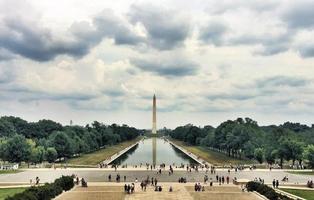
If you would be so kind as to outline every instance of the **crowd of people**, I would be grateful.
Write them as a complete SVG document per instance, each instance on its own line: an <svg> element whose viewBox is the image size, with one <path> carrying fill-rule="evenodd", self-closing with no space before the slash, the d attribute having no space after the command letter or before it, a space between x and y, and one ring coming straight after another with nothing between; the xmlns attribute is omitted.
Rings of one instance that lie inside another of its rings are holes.
<svg viewBox="0 0 314 200"><path fill-rule="evenodd" d="M125 193L130 194L134 193L135 191L135 184L133 183L129 184L125 184L124 186L124 189Z"/></svg>
<svg viewBox="0 0 314 200"><path fill-rule="evenodd" d="M199 183L195 183L194 188L195 192L205 191L205 187L203 186Z"/></svg>
<svg viewBox="0 0 314 200"><path fill-rule="evenodd" d="M80 179L78 176L79 175L72 174L73 180L74 178L74 182L77 186L78 184L79 186L80 182L82 187L87 187L87 181L83 178Z"/></svg>
<svg viewBox="0 0 314 200"><path fill-rule="evenodd" d="M205 190L205 186L208 182L210 186L212 186L215 181L218 185L229 184L231 179L235 183L237 183L237 177L231 178L231 171L235 171L233 172L236 173L243 170L248 167L242 165L238 165L234 166L230 165L227 170L228 174L223 175L219 175L216 170L215 166L197 165L185 165L181 164L179 168L186 168L187 173L194 171L198 173L200 169L202 170L206 169L204 176L204 186L199 182L195 183L195 187L194 188L196 192L203 191ZM158 181L156 177L152 177L146 176L148 177L140 182L140 186L142 191L146 191L147 187L150 186L154 188L154 191L159 191L160 193L163 189L161 185L158 185ZM141 162L139 167L146 166L147 170L152 169L156 170L157 176L164 171L168 171L169 176L174 174L174 168L178 167L174 165L169 165L169 168L167 170L165 164L157 165L159 166L148 164L147 162L144 166ZM124 185L124 189L126 193L131 194L135 192L135 184L139 181L135 177L135 183L127 184ZM280 182L288 182L288 176L284 176L281 180L272 179L272 186L274 189L279 187ZM76 181L79 186L79 182L81 182L82 187L87 187L87 183L83 177L80 181L77 176ZM254 181L264 184L264 179L255 176ZM184 177L180 177L178 180L179 183L186 183L188 178ZM115 181L119 183L122 178L118 172L115 176ZM309 180L306 185L311 188L314 188L313 180ZM108 181L111 182L112 178L112 174L108 174ZM250 171L256 169L254 165L249 167ZM35 185L38 185L40 180L36 177ZM123 179L124 183L127 181L127 177L124 174ZM100 164L100 168L109 167L106 165ZM172 186L169 187L169 192L172 192L173 190ZM118 166L116 164L114 167L116 171ZM125 165L121 167L128 167ZM137 165L132 167L138 167Z"/></svg>
<svg viewBox="0 0 314 200"><path fill-rule="evenodd" d="M225 181L228 185L230 181L230 177L228 176L224 177L226 176L222 176L216 175L216 180L219 184L220 185L225 183Z"/></svg>
<svg viewBox="0 0 314 200"><path fill-rule="evenodd" d="M272 185L274 189L279 187L279 180L277 180L273 179L272 184Z"/></svg>

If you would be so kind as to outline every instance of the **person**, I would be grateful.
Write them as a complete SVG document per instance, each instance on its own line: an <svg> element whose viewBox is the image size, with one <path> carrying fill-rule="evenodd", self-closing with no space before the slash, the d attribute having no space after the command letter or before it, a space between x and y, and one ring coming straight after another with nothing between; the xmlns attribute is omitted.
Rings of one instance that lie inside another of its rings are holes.
<svg viewBox="0 0 314 200"><path fill-rule="evenodd" d="M36 177L36 185L39 185L40 180L39 177Z"/></svg>
<svg viewBox="0 0 314 200"><path fill-rule="evenodd" d="M156 187L157 185L157 181L156 177L154 181L155 185Z"/></svg>
<svg viewBox="0 0 314 200"><path fill-rule="evenodd" d="M128 183L127 188L127 193L130 194L131 188L131 187Z"/></svg>
<svg viewBox="0 0 314 200"><path fill-rule="evenodd" d="M172 192L173 190L172 186L169 187L169 192Z"/></svg>
<svg viewBox="0 0 314 200"><path fill-rule="evenodd" d="M274 178L272 182L273 188L275 188L276 184L276 182Z"/></svg>
<svg viewBox="0 0 314 200"><path fill-rule="evenodd" d="M87 187L87 183L83 177L81 181L82 187Z"/></svg>
<svg viewBox="0 0 314 200"><path fill-rule="evenodd" d="M111 174L109 174L108 177L109 182L111 182Z"/></svg>
<svg viewBox="0 0 314 200"><path fill-rule="evenodd" d="M204 184L207 184L208 178L208 176L206 174L204 177Z"/></svg>
<svg viewBox="0 0 314 200"><path fill-rule="evenodd" d="M80 177L76 176L76 184L79 185L79 178Z"/></svg>
<svg viewBox="0 0 314 200"><path fill-rule="evenodd" d="M135 183L139 182L138 181L137 177L135 180Z"/></svg>
<svg viewBox="0 0 314 200"><path fill-rule="evenodd" d="M127 183L126 185L125 183L124 188L125 193L127 193Z"/></svg>
<svg viewBox="0 0 314 200"><path fill-rule="evenodd" d="M133 182L131 185L131 193L134 193L135 189L135 186Z"/></svg>
<svg viewBox="0 0 314 200"><path fill-rule="evenodd" d="M116 176L116 182L120 182L120 175L118 173Z"/></svg>
<svg viewBox="0 0 314 200"><path fill-rule="evenodd" d="M124 174L124 182L126 182L126 176Z"/></svg>
<svg viewBox="0 0 314 200"><path fill-rule="evenodd" d="M144 187L144 182L143 180L140 184L141 188L142 192Z"/></svg>

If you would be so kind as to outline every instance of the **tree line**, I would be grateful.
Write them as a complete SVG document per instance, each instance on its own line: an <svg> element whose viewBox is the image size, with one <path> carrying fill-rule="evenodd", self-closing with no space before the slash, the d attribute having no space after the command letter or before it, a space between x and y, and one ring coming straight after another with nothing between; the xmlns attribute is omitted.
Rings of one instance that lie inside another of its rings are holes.
<svg viewBox="0 0 314 200"><path fill-rule="evenodd" d="M168 133L173 138L180 140L192 145L200 145L226 154L231 157L254 159L261 163L266 162L270 164L278 163L282 168L284 161L290 161L292 165L303 165L306 163L309 167L314 168L314 126L310 127L299 123L295 123L287 122L278 126L274 125L268 126L259 126L256 121L249 118L239 118L235 120L229 120L222 123L216 128L211 126L199 127L189 124L184 126L180 126Z"/></svg>
<svg viewBox="0 0 314 200"><path fill-rule="evenodd" d="M124 141L133 139L139 136L140 131L133 127L130 127L126 125L120 125L114 124L110 125L106 125L96 121L85 126L65 126L51 120L41 120L37 122L28 122L18 117L8 116L0 117L0 159L4 161L15 162L19 163L23 161L36 164L44 161L53 162L58 159L64 159L73 157L81 154L91 152L103 148L109 145L113 145Z"/></svg>

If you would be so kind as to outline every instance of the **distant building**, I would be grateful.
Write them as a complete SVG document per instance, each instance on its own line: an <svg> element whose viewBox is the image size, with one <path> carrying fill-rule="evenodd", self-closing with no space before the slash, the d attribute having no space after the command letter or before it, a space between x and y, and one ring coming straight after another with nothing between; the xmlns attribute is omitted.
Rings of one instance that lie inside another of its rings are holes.
<svg viewBox="0 0 314 200"><path fill-rule="evenodd" d="M18 164L12 163L14 164L4 164L0 165L0 170L15 170L19 169L19 164Z"/></svg>

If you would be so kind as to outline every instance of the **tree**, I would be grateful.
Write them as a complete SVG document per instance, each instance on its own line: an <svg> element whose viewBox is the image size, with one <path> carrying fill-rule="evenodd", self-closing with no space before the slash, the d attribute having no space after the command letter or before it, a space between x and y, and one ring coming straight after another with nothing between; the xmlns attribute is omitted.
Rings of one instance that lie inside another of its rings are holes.
<svg viewBox="0 0 314 200"><path fill-rule="evenodd" d="M4 118L0 118L0 137L8 137L13 135L16 134L15 128L12 123L7 120Z"/></svg>
<svg viewBox="0 0 314 200"><path fill-rule="evenodd" d="M261 148L256 148L254 151L254 156L256 160L260 163L263 163L264 157L264 150Z"/></svg>
<svg viewBox="0 0 314 200"><path fill-rule="evenodd" d="M63 132L59 131L60 132L56 132L50 137L52 137L51 142L52 146L56 149L59 158L68 158L72 156L73 152L73 147L71 139Z"/></svg>
<svg viewBox="0 0 314 200"><path fill-rule="evenodd" d="M6 142L8 141L4 140L0 140L0 158L1 160L5 160L5 154Z"/></svg>
<svg viewBox="0 0 314 200"><path fill-rule="evenodd" d="M280 146L282 146L279 148L281 148L285 155L284 156L286 160L291 160L293 161L293 165L295 164L295 160L299 158L302 154L303 150L303 145L300 143L294 140L290 139L287 139L283 141Z"/></svg>
<svg viewBox="0 0 314 200"><path fill-rule="evenodd" d="M52 163L57 159L58 155L58 154L55 148L51 147L49 147L48 149L47 147L46 155L47 161L50 163Z"/></svg>
<svg viewBox="0 0 314 200"><path fill-rule="evenodd" d="M245 157L249 158L250 159L254 158L255 156L255 152L254 150L255 146L251 143L253 142L249 141L244 145L244 153Z"/></svg>
<svg viewBox="0 0 314 200"><path fill-rule="evenodd" d="M9 139L8 140L6 144L5 142L5 145L4 150L5 148L4 156L5 160L12 162L17 162L19 163L23 161L28 160L31 150L31 148L24 136L18 135L16 135Z"/></svg>
<svg viewBox="0 0 314 200"><path fill-rule="evenodd" d="M31 162L36 164L38 163L42 163L46 158L46 151L44 147L42 146L37 146L39 147L32 148L31 152L30 159Z"/></svg>
<svg viewBox="0 0 314 200"><path fill-rule="evenodd" d="M310 145L309 145L306 147L304 152L304 156L308 163L309 167L314 168L314 145L312 144Z"/></svg>
<svg viewBox="0 0 314 200"><path fill-rule="evenodd" d="M265 156L264 156L267 163L269 164L273 164L275 162L276 156L276 150L273 149L268 147L265 151Z"/></svg>

